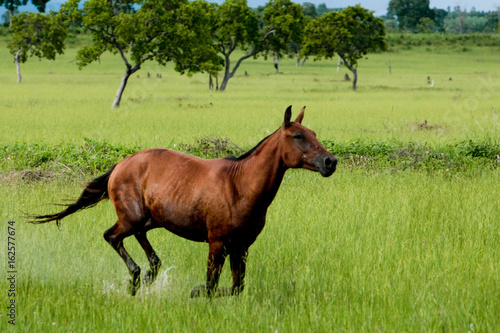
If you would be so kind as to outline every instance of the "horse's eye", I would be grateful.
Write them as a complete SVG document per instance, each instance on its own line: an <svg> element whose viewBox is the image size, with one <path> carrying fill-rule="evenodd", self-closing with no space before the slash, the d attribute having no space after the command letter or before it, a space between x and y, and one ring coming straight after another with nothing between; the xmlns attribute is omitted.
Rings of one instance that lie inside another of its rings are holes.
<svg viewBox="0 0 500 333"><path fill-rule="evenodd" d="M304 136L300 133L295 134L293 137L295 140L303 140L304 138Z"/></svg>

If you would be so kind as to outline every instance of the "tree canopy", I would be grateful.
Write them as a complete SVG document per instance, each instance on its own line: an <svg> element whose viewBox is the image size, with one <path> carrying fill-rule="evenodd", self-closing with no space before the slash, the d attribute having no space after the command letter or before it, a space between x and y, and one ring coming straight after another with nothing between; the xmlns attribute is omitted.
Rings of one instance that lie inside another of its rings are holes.
<svg viewBox="0 0 500 333"><path fill-rule="evenodd" d="M224 77L220 88L221 92L225 90L229 79L233 77L236 71L244 60L257 56L262 53L266 56L269 52L276 56L289 53L293 42L300 43L304 24L304 19L301 6L293 3L289 0L270 0L268 4L259 11L254 11L248 7L246 0L227 0L215 9L216 15L216 21L213 39L217 49L224 56ZM231 55L235 49L241 49L246 52L232 65ZM262 16L259 22L259 12Z"/></svg>
<svg viewBox="0 0 500 333"><path fill-rule="evenodd" d="M11 27L10 19L17 13L18 7L27 5L28 1L29 0L0 0L0 7L4 6L7 10L9 22L8 22ZM51 0L31 0L31 3L37 8L39 12L45 12L45 10L46 4Z"/></svg>
<svg viewBox="0 0 500 333"><path fill-rule="evenodd" d="M427 18L434 21L435 12L429 8L429 0L390 0L388 7L388 15L392 17L397 16L398 26L400 30L407 30L415 32L417 31L419 23L421 23L421 18Z"/></svg>
<svg viewBox="0 0 500 333"><path fill-rule="evenodd" d="M35 56L39 58L46 58L50 60L54 60L57 54L62 54L64 49L64 41L67 35L67 25L59 19L55 12L48 14L23 12L17 15L13 16L11 21L12 39L7 45L16 63L18 75L18 82L21 82L20 63L24 63L29 56Z"/></svg>
<svg viewBox="0 0 500 333"><path fill-rule="evenodd" d="M126 70L112 106L118 107L129 77L141 68L142 64L147 61L157 61L161 66L173 61L176 72L189 74L201 71L216 71L217 67L220 62L212 42L213 19L211 5L204 1L199 0L190 2L186 0L130 0L126 1L106 0L86 0L82 8L79 7L79 0L70 0L62 7L62 12L73 21L79 21L83 27L91 32L93 36L93 44L85 46L78 51L77 56L78 65L81 68L97 60L104 52L108 51L119 55L125 64Z"/></svg>
<svg viewBox="0 0 500 333"><path fill-rule="evenodd" d="M322 16L312 21L306 26L304 34L303 48L302 52L304 56L314 55L316 60L323 58L333 58L337 53L347 68L352 71L354 76L353 83L353 90L356 90L357 80L357 68L358 60L370 52L383 51L387 49L385 38L385 29L383 19L374 17L372 12L358 5L349 7L340 12L333 11Z"/></svg>
<svg viewBox="0 0 500 333"><path fill-rule="evenodd" d="M258 16L248 6L246 0L227 0L215 9L216 20L215 18L214 41L217 50L224 56L224 75L220 90L224 91L230 78L232 78L239 67L244 60L256 55L262 49L261 44L261 38L265 38L260 35ZM241 49L245 51L245 54L237 60L232 68L231 56L236 49Z"/></svg>
<svg viewBox="0 0 500 333"><path fill-rule="evenodd" d="M284 54L295 54L299 52L302 41L303 32L305 25L305 18L302 12L302 6L294 3L289 0L269 0L269 3L265 6L263 14L263 22L265 27L270 30L272 29L275 33L271 34L266 42L266 55L270 53L275 56L275 61L276 73L279 73L278 60Z"/></svg>

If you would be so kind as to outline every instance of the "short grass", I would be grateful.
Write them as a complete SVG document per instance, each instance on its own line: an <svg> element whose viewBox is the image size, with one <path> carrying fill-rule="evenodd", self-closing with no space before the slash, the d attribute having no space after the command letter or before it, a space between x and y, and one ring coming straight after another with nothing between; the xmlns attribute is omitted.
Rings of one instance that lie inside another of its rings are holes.
<svg viewBox="0 0 500 333"><path fill-rule="evenodd" d="M209 300L188 298L191 288L204 281L208 245L190 242L161 230L150 231L150 238L164 265L157 283L133 297L126 293L127 268L101 236L115 221L114 211L108 202L65 219L59 231L56 225L26 225L22 212L37 213L52 212L54 207L46 204L77 197L88 174L57 178L50 182L30 182L8 178L0 180L0 214L3 225L0 261L6 265L7 221L16 221L17 311L16 330L28 332L107 332L111 331L182 332L399 332L403 331L492 332L500 330L500 277L498 272L500 232L500 176L497 169L483 168L479 173L449 172L442 167L435 172L382 168L350 167L340 159L339 170L328 180L304 170L290 170L269 212L266 227L250 250L246 289L241 296ZM305 67L296 67L294 60L282 59L280 68L283 74L275 75L271 60L258 59L245 62L224 93L209 92L207 75L180 76L168 68L148 64L129 83L120 110L109 109L124 69L119 59L105 54L99 62L78 72L73 60L76 49L71 48L53 63L31 59L22 67L23 83L16 84L15 67L4 46L7 37L0 37L0 145L79 146L90 140L128 147L176 146L193 143L198 137L226 137L247 150L281 124L285 108L292 103L296 115L302 105L308 105L303 123L317 132L320 139L345 145L358 141L380 143L394 141L445 146L466 140L497 142L500 138L498 113L500 109L498 55L497 47L412 46L370 56L360 62L358 93L351 92L349 82L342 82L345 68L336 73L336 61L306 62ZM143 269L148 262L134 238L124 242ZM5 310L0 313L0 332L11 328ZM7 279L1 278L2 305L7 303ZM221 284L231 284L227 266ZM433 128L420 130L418 124L426 120ZM428 75L435 86L427 85Z"/></svg>
<svg viewBox="0 0 500 333"><path fill-rule="evenodd" d="M125 92L120 110L110 110L111 104L125 68L120 59L106 54L101 61L79 71L73 60L76 50L72 48L50 65L48 61L33 59L22 65L23 83L16 84L15 67L4 45L5 37L0 43L0 85L2 89L0 104L2 115L0 142L81 142L84 137L122 144L138 144L144 147L166 146L172 143L192 142L196 137L211 135L227 137L241 146L250 147L280 125L285 107L293 105L296 114L303 105L307 105L306 124L315 129L319 137L345 142L359 138L378 140L396 139L406 141L440 143L479 137L500 137L500 96L495 92L499 89L498 49L490 47L472 47L466 52L454 50L428 51L424 47L407 50L396 49L391 52L369 55L367 60L360 60L358 92L351 92L351 83L342 81L347 69L336 72L336 60L315 62L311 59L302 67L296 67L293 59L282 59L280 69L283 74L275 75L272 61L259 58L245 61L223 94L208 90L208 76L200 73L190 78L176 74L170 66L162 67L147 63L130 82ZM418 131L413 124L425 122L436 126L434 131ZM431 88L427 82L428 75L435 83ZM155 78L157 73L162 73L162 79ZM387 69L390 62L392 74Z"/></svg>

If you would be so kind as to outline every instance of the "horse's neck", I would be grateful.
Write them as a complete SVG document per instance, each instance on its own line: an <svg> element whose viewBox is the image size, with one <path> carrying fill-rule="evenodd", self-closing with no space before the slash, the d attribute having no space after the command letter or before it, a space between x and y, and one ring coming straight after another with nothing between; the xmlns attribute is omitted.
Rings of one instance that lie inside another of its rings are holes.
<svg viewBox="0 0 500 333"><path fill-rule="evenodd" d="M286 170L282 162L279 144L279 131L266 140L249 156L245 159L241 161L239 166L240 170L239 187L245 196L252 197L255 204L269 206L274 198L279 188Z"/></svg>

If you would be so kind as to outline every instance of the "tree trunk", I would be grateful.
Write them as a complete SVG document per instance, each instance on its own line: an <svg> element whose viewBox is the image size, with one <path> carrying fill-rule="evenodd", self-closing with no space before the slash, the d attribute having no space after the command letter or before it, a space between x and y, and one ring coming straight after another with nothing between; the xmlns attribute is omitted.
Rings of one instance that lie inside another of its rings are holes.
<svg viewBox="0 0 500 333"><path fill-rule="evenodd" d="M254 49L250 52L243 56L237 61L232 70L232 72L230 66L231 66L230 57L231 54L234 49L229 51L231 52L225 53L223 52L225 59L224 75L223 80L219 89L217 90L221 91L225 91L228 82L230 78L232 78L243 61L253 56L259 52L260 52L260 49ZM217 79L219 77L216 77L216 81ZM218 86L218 82L217 80L217 84Z"/></svg>
<svg viewBox="0 0 500 333"><path fill-rule="evenodd" d="M274 73L279 74L279 57L280 56L276 55L275 62L275 66L276 72Z"/></svg>
<svg viewBox="0 0 500 333"><path fill-rule="evenodd" d="M133 67L128 67L122 79L121 83L119 87L113 103L111 108L118 108L120 105L121 100L123 93L124 90L127 84L129 77L138 70L139 70L141 65L137 64Z"/></svg>
<svg viewBox="0 0 500 333"><path fill-rule="evenodd" d="M227 84L230 78L230 77L229 73L226 73L225 72L224 77L220 86L219 91L225 91Z"/></svg>
<svg viewBox="0 0 500 333"><path fill-rule="evenodd" d="M353 73L353 91L356 91L357 89L357 70L356 68L352 68L351 70Z"/></svg>
<svg viewBox="0 0 500 333"><path fill-rule="evenodd" d="M343 62L346 67L353 73L353 91L356 91L357 89L357 77L358 79L357 72L357 65L353 66L352 66L344 60L343 56L342 58Z"/></svg>
<svg viewBox="0 0 500 333"><path fill-rule="evenodd" d="M337 72L341 71L340 70L341 64L341 59L339 56L337 68Z"/></svg>
<svg viewBox="0 0 500 333"><path fill-rule="evenodd" d="M230 72L230 66L231 62L230 61L229 54L226 54L225 57L225 61L224 76L222 82L220 86L219 91L225 91L227 84L229 80L232 76Z"/></svg>
<svg viewBox="0 0 500 333"><path fill-rule="evenodd" d="M18 79L17 78L17 83L20 83L22 79L20 68L19 57L22 51L22 47L16 54L14 58L16 66Z"/></svg>

